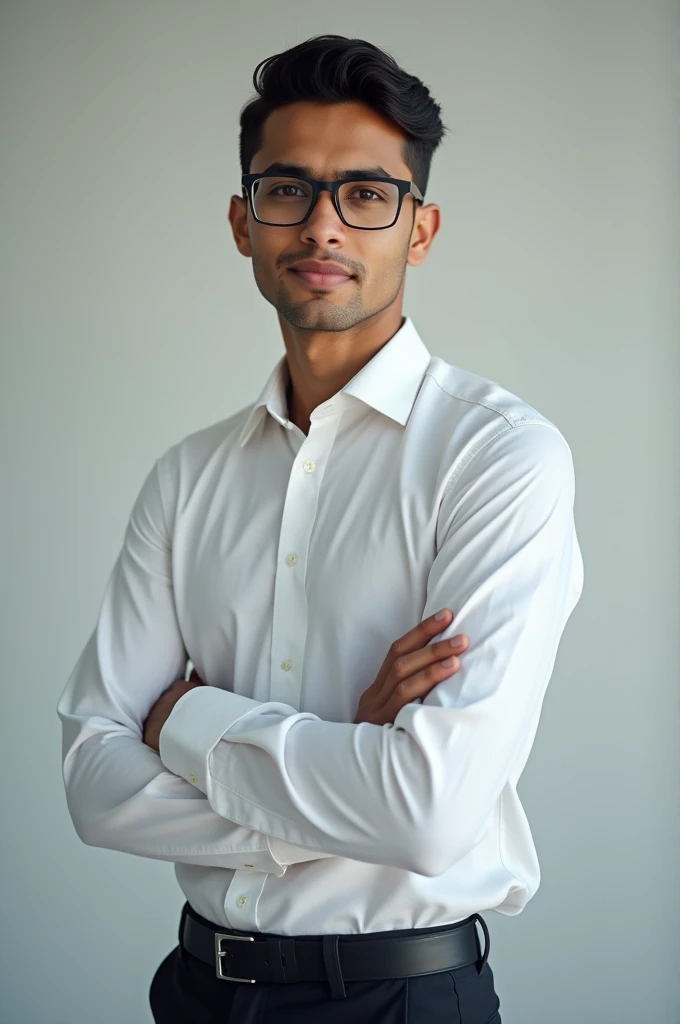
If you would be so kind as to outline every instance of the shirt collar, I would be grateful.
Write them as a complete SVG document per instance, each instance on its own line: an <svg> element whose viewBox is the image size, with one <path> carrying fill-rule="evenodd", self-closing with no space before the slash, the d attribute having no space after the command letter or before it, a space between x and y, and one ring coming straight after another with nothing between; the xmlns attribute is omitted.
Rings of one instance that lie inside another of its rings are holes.
<svg viewBox="0 0 680 1024"><path fill-rule="evenodd" d="M340 394L350 394L404 426L407 421L430 360L430 353L418 333L410 317L406 316L404 322L395 334L341 390ZM282 426L288 426L288 415L286 391L288 382L287 353L276 364L244 424L239 439L241 447L246 443L268 411Z"/></svg>

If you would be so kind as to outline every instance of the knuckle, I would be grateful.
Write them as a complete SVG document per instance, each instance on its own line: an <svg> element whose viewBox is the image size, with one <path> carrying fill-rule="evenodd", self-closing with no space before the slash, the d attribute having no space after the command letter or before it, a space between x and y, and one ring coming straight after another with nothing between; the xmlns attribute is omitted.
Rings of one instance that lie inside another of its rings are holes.
<svg viewBox="0 0 680 1024"><path fill-rule="evenodd" d="M405 674L405 660L401 657L397 657L393 663L393 667L392 665L394 676L398 679L402 679Z"/></svg>

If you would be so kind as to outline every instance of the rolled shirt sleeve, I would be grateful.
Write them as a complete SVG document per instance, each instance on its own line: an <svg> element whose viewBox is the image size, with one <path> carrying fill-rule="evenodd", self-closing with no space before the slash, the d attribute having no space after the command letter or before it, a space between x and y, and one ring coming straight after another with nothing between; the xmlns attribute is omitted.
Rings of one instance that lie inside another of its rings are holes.
<svg viewBox="0 0 680 1024"><path fill-rule="evenodd" d="M185 778L192 778L218 815L260 831L281 842L365 862L395 866L429 876L442 874L472 850L485 833L505 786L515 783L527 760L564 627L582 591L583 565L574 527L574 473L570 448L553 425L528 421L501 429L460 465L444 490L438 517L438 547L429 575L423 618L447 606L456 617L431 643L465 632L471 640L458 672L437 685L421 700L402 707L391 726L329 722L280 702L260 703L244 696L199 687L180 698L162 729L160 745L164 765ZM328 686L337 685L329 665Z"/></svg>

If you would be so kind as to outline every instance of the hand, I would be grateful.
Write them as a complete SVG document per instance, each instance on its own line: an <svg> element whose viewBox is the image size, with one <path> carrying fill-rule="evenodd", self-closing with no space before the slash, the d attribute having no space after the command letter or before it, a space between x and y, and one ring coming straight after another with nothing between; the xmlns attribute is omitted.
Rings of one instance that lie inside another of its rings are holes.
<svg viewBox="0 0 680 1024"><path fill-rule="evenodd" d="M423 621L393 643L376 679L361 696L354 724L365 722L381 725L393 723L398 711L416 698L426 695L438 683L449 677L460 669L460 659L454 655L454 650L461 654L468 647L469 639L465 633L426 647L429 640L448 626L455 616L447 608L445 617L438 622L433 616ZM443 665L442 660L452 656L452 666Z"/></svg>
<svg viewBox="0 0 680 1024"><path fill-rule="evenodd" d="M180 680L173 682L169 688L164 691L151 708L144 724L143 735L143 742L159 753L159 737L162 728L178 700L190 690L200 685L206 685L200 679L194 669L190 677L190 681ZM192 683L194 679L199 681Z"/></svg>

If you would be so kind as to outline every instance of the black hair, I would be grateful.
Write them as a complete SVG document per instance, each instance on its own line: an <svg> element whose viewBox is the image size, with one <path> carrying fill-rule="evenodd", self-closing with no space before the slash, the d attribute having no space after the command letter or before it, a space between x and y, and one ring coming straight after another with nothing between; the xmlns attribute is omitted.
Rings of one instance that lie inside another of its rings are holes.
<svg viewBox="0 0 680 1024"><path fill-rule="evenodd" d="M363 102L405 134L402 157L411 170L413 180L424 195L428 181L432 156L447 130L440 118L440 107L433 99L424 83L401 68L391 55L367 41L338 35L325 34L312 37L259 63L253 74L253 84L257 94L241 109L239 150L242 173L249 173L251 160L262 144L264 122L273 110L297 101L308 100L326 103L349 101Z"/></svg>

